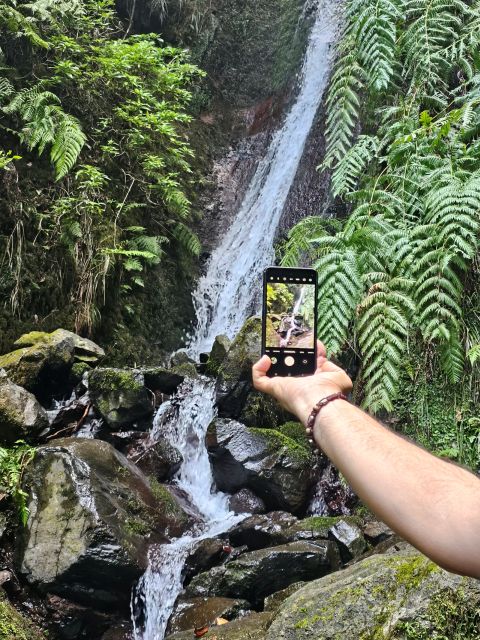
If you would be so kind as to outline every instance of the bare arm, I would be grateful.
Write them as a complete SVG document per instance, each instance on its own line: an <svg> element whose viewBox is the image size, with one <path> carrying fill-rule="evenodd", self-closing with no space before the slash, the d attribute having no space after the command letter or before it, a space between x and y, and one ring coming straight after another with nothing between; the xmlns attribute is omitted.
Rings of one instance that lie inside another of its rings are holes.
<svg viewBox="0 0 480 640"><path fill-rule="evenodd" d="M440 459L392 432L358 408L342 400L335 400L322 409L315 423L314 436L316 442L346 478L354 490L371 510L394 530L437 563L449 571L480 578L480 480L468 471ZM265 375L271 365L266 355L253 367L254 384L257 389L271 394L305 424L313 407L320 399L340 390L348 391L352 384L345 372L326 360L324 348L321 344L317 373L309 378L269 378Z"/></svg>

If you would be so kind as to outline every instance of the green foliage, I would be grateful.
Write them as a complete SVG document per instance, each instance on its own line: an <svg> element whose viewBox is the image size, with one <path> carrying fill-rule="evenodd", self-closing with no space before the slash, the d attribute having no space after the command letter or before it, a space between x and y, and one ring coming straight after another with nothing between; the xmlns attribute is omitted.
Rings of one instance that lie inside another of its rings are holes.
<svg viewBox="0 0 480 640"><path fill-rule="evenodd" d="M478 381L467 368L467 359L473 367L477 358L478 314L467 327L468 304L477 291L476 261L479 247L480 212L480 97L478 93L480 26L480 4L456 0L348 0L344 33L327 100L329 112L326 129L327 149L321 169L332 168L332 193L352 204L351 213L337 230L320 218L310 217L292 230L285 246L284 264L291 266L308 257L319 272L319 333L332 353L337 353L348 344L356 350L362 361L360 384L365 406L373 411L392 410L400 387L401 373L411 345L425 354L425 367L438 366L447 384L472 387Z"/></svg>
<svg viewBox="0 0 480 640"><path fill-rule="evenodd" d="M35 448L28 445L22 441L18 441L15 446L9 449L0 447L0 490L4 492L11 497L18 511L21 522L25 525L28 517L28 509L26 503L28 495L22 487L22 480L25 469L33 459L35 455Z"/></svg>
<svg viewBox="0 0 480 640"><path fill-rule="evenodd" d="M162 268L166 258L188 263L187 256L198 256L202 247L194 231L191 197L193 192L192 153L188 140L190 89L203 72L190 63L187 52L164 44L156 34L134 35L117 18L112 0L61 1L39 0L27 3L7 0L0 10L4 57L0 71L0 123L9 153L0 152L0 169L16 168L17 188L6 195L5 215L0 221L0 248L7 256L0 292L19 315L32 313L28 306L29 290L43 291L45 316L55 307L67 307L73 316L72 329L89 334L100 325L102 310L109 300L117 309L118 322L136 312L132 297L144 288L148 271ZM47 151L53 172L46 161Z"/></svg>

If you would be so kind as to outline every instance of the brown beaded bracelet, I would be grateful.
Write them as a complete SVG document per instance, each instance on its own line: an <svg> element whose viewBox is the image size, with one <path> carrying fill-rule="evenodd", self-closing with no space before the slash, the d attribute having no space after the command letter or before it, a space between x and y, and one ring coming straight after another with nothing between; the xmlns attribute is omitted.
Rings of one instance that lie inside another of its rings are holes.
<svg viewBox="0 0 480 640"><path fill-rule="evenodd" d="M337 399L347 400L347 397L342 392L338 392L322 399L316 404L311 413L307 421L306 432L307 437L311 446L318 452L313 436L314 424L317 417L322 408L331 402Z"/></svg>

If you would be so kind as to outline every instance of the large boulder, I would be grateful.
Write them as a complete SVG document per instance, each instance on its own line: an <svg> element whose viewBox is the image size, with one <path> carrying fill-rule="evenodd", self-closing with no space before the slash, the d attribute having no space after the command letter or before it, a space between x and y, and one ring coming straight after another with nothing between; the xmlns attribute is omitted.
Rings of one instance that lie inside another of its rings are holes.
<svg viewBox="0 0 480 640"><path fill-rule="evenodd" d="M186 591L188 597L196 597L219 596L244 599L250 602L256 607L261 606L265 597L288 586L294 582L312 580L337 569L340 565L339 553L335 543L328 541L319 541L315 543L297 542L242 554L238 559L195 576Z"/></svg>
<svg viewBox="0 0 480 640"><path fill-rule="evenodd" d="M33 394L5 378L0 378L0 445L12 445L18 440L34 441L38 436L48 425L48 415Z"/></svg>
<svg viewBox="0 0 480 640"><path fill-rule="evenodd" d="M214 377L218 375L219 370L226 357L231 345L231 340L225 335L220 335L216 337L209 356L206 367L206 373L209 375Z"/></svg>
<svg viewBox="0 0 480 640"><path fill-rule="evenodd" d="M336 640L340 638L389 638L426 640L430 638L460 638L470 640L480 637L480 583L476 580L458 576L446 572L414 550L408 550L404 548L399 554L374 555L351 566L345 570L312 582L297 591L284 602L265 636L266 640L319 640Z"/></svg>
<svg viewBox="0 0 480 640"><path fill-rule="evenodd" d="M77 438L55 440L52 445L40 447L28 474L27 483L30 487L28 523L18 541L18 552L20 569L30 583L45 591L66 597L73 601L97 607L128 604L132 584L146 569L147 544L152 541L164 542L183 533L189 524L189 519L167 490L158 484L151 485L139 470L109 444L103 441Z"/></svg>
<svg viewBox="0 0 480 640"><path fill-rule="evenodd" d="M295 513L300 512L305 508L312 482L313 456L307 444L304 446L275 430L249 428L238 422L226 419L217 419L210 425L207 436L207 443L213 470L214 479L218 488L223 491L234 493L244 487L249 488L265 502L267 508L287 510Z"/></svg>
<svg viewBox="0 0 480 640"><path fill-rule="evenodd" d="M201 636L206 640L264 640L266 632L273 616L272 612L263 612L261 613L254 613L243 618L238 619L226 624L211 626L206 634ZM168 636L165 640L192 640L192 629L176 633ZM123 638L118 640L124 640Z"/></svg>
<svg viewBox="0 0 480 640"><path fill-rule="evenodd" d="M286 512L280 511L275 511L267 514L250 516L232 528L228 531L229 540L233 546L246 546L251 550L255 550L267 547L284 544L289 541L287 532L298 522L296 517Z"/></svg>
<svg viewBox="0 0 480 640"><path fill-rule="evenodd" d="M59 329L51 333L47 333L35 331L24 335L14 344L19 348L13 352L0 356L0 369L4 369L12 381L41 397L48 397L54 388L61 390L69 384L69 374L75 362L80 362L94 365L105 355L103 349L91 341L63 329Z"/></svg>
<svg viewBox="0 0 480 640"><path fill-rule="evenodd" d="M251 372L252 365L261 357L261 338L262 328L261 317L250 317L232 343L225 358L219 368L216 387L216 396L220 417L240 419L252 426L258 426L273 427L288 420L289 414L285 412L275 400L269 396L253 391Z"/></svg>
<svg viewBox="0 0 480 640"><path fill-rule="evenodd" d="M153 414L155 403L151 393L147 389L144 384L144 376L140 371L109 368L99 368L90 372L88 378L89 394L95 408L111 428L117 428L130 425L136 421L146 418Z"/></svg>
<svg viewBox="0 0 480 640"><path fill-rule="evenodd" d="M162 438L156 442L151 440L148 433L145 437L137 439L126 447L125 452L127 458L136 464L145 475L152 476L159 481L164 481L170 479L179 469L183 460L181 453L165 439Z"/></svg>

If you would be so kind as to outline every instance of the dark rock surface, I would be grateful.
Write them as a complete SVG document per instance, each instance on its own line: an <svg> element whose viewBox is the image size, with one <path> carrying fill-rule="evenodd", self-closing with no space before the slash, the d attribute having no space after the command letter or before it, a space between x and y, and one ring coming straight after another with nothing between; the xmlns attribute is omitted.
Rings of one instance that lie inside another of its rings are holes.
<svg viewBox="0 0 480 640"><path fill-rule="evenodd" d="M170 619L166 635L188 630L192 632L194 628L200 628L204 626L211 626L218 617L228 620L234 619L240 612L244 612L250 610L250 605L247 601L243 600L219 597L203 598L181 598L177 603Z"/></svg>
<svg viewBox="0 0 480 640"><path fill-rule="evenodd" d="M7 599L2 589L0 587L0 640L47 640L47 636L31 622L28 620L13 607Z"/></svg>
<svg viewBox="0 0 480 640"><path fill-rule="evenodd" d="M194 548L186 558L183 573L185 577L184 582L185 586L191 580L194 575L208 570L229 556L224 550L225 542L218 538L207 538L200 541Z"/></svg>
<svg viewBox="0 0 480 640"><path fill-rule="evenodd" d="M18 440L33 441L48 425L48 415L32 393L5 378L0 378L0 445L12 445Z"/></svg>
<svg viewBox="0 0 480 640"><path fill-rule="evenodd" d="M255 606L261 606L265 597L290 585L295 582L314 579L337 569L340 565L339 553L335 544L330 541L320 541L316 543L297 542L246 553L236 560L210 570L195 577L187 588L186 593L189 597L221 596L245 599Z"/></svg>
<svg viewBox="0 0 480 640"><path fill-rule="evenodd" d="M282 509L294 512L298 512L305 508L312 481L312 455L309 449L274 430L262 429L250 429L233 420L218 419L209 427L208 438L208 447L213 469L214 479L219 490L234 493L243 487L248 487L263 500L269 509Z"/></svg>
<svg viewBox="0 0 480 640"><path fill-rule="evenodd" d="M154 408L154 399L144 384L144 377L139 371L110 368L99 368L91 372L88 377L89 394L95 408L110 427L115 428L129 425L142 418L152 415Z"/></svg>
<svg viewBox="0 0 480 640"><path fill-rule="evenodd" d="M240 546L245 545L251 550L255 550L271 546L283 544L289 541L288 536L286 532L297 522L297 518L289 513L281 511L277 511L262 515L253 515L232 528L228 533L230 542L235 546Z"/></svg>
<svg viewBox="0 0 480 640"><path fill-rule="evenodd" d="M184 381L184 377L173 371L162 367L151 367L142 369L141 372L144 376L145 386L155 392L158 391L169 395L175 393L180 385Z"/></svg>
<svg viewBox="0 0 480 640"><path fill-rule="evenodd" d="M206 634L201 636L207 640L264 640L269 625L272 619L272 612L264 612L262 613L255 613L223 625L219 626L212 626ZM192 630L170 634L165 640L192 640Z"/></svg>
<svg viewBox="0 0 480 640"><path fill-rule="evenodd" d="M329 532L333 539L338 543L343 562L347 562L353 558L360 556L367 548L367 544L360 528L354 523L342 519L330 528Z"/></svg>
<svg viewBox="0 0 480 640"><path fill-rule="evenodd" d="M261 514L266 511L266 507L264 501L247 488L242 488L229 498L229 508L236 514L246 513L257 514Z"/></svg>
<svg viewBox="0 0 480 640"><path fill-rule="evenodd" d="M158 481L164 481L171 478L179 469L183 460L182 456L178 450L174 447L165 439L161 439L157 442L152 442L148 433L145 438L138 439L126 447L125 454L129 460L138 466L145 475L151 476L155 477Z"/></svg>
<svg viewBox="0 0 480 640"><path fill-rule="evenodd" d="M41 589L97 608L128 604L130 588L133 581L141 575L146 566L147 541L166 541L169 537L181 535L189 524L189 519L165 488L158 485L154 491L140 471L110 445L104 441L75 438L53 441L52 445L39 448L34 465L29 471L28 484L31 488L28 505L30 513L26 530L17 541L20 570L31 584L35 584Z"/></svg>
<svg viewBox="0 0 480 640"><path fill-rule="evenodd" d="M217 376L220 368L224 361L231 346L231 340L225 335L220 335L216 337L207 362L206 371L207 375L213 376Z"/></svg>

